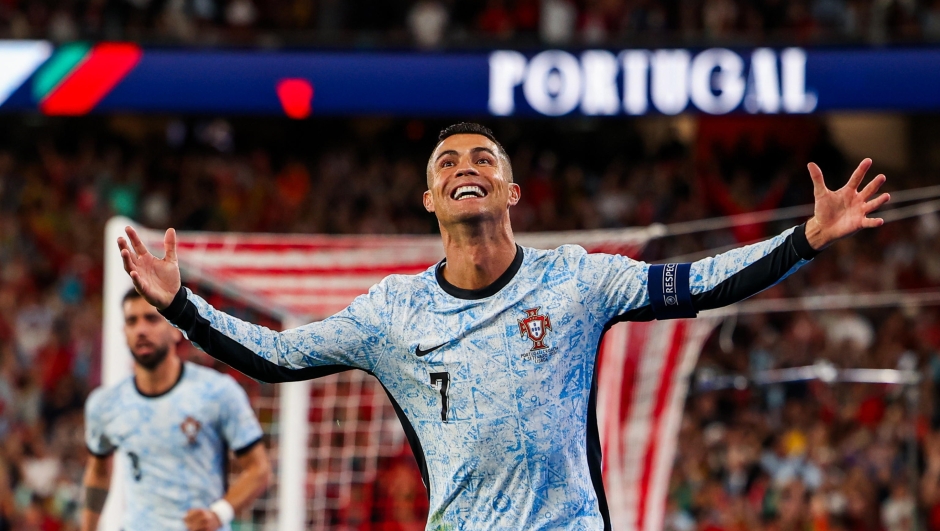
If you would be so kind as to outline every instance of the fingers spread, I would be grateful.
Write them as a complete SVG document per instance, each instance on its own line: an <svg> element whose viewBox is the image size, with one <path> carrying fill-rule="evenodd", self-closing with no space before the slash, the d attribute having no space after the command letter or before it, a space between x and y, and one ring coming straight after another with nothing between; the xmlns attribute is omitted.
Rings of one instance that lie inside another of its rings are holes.
<svg viewBox="0 0 940 531"><path fill-rule="evenodd" d="M864 158L851 176L846 186L853 190L857 190L864 177L873 162L869 157L865 159Z"/></svg>
<svg viewBox="0 0 940 531"><path fill-rule="evenodd" d="M126 249L121 249L121 256L125 271L129 273L136 271L136 265L132 257L132 253Z"/></svg>
<svg viewBox="0 0 940 531"><path fill-rule="evenodd" d="M886 180L886 177L882 174L881 173L865 186L859 194L862 199L867 201L870 198L879 190Z"/></svg>
<svg viewBox="0 0 940 531"><path fill-rule="evenodd" d="M817 196L824 194L828 190L825 185L823 175L820 169L816 164L811 162L807 166L813 183L814 191L814 195Z"/></svg>
<svg viewBox="0 0 940 531"><path fill-rule="evenodd" d="M136 253L141 256L149 254L149 252L137 233L133 227L128 226L124 229L129 238L131 244Z"/></svg>
<svg viewBox="0 0 940 531"><path fill-rule="evenodd" d="M890 200L890 194L885 193L872 200L865 203L865 207L864 211L867 214L879 208L885 204Z"/></svg>
<svg viewBox="0 0 940 531"><path fill-rule="evenodd" d="M862 223L864 228L874 228L882 226L884 224L884 220L881 218L865 218Z"/></svg>

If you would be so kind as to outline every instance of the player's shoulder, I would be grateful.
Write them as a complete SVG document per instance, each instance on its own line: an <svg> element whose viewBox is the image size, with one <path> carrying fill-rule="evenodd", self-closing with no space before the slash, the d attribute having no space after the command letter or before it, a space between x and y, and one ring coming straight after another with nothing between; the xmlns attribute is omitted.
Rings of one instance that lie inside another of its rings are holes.
<svg viewBox="0 0 940 531"><path fill-rule="evenodd" d="M218 387L229 388L233 386L241 388L233 377L209 367L204 366L187 360L184 364L184 378L204 387Z"/></svg>
<svg viewBox="0 0 940 531"><path fill-rule="evenodd" d="M127 394L135 390L133 376L128 376L117 383L109 386L102 386L92 390L87 399L85 404L86 414L99 414L110 408L119 406L126 403Z"/></svg>
<svg viewBox="0 0 940 531"><path fill-rule="evenodd" d="M584 257L588 255L587 251L579 245L571 244L567 244L551 249L540 249L524 247L525 261L529 266L559 268L557 267L572 268L577 268L582 262Z"/></svg>
<svg viewBox="0 0 940 531"><path fill-rule="evenodd" d="M435 272L436 264L417 274L396 274L388 275L370 289L369 296L383 299L387 301L396 301L400 302L404 299L411 299L415 294L427 293L432 286L436 285Z"/></svg>
<svg viewBox="0 0 940 531"><path fill-rule="evenodd" d="M582 246L574 244L565 244L555 248L549 249L539 249L528 247L523 247L526 257L530 257L534 260L547 260L551 261L577 259L587 254L587 252Z"/></svg>

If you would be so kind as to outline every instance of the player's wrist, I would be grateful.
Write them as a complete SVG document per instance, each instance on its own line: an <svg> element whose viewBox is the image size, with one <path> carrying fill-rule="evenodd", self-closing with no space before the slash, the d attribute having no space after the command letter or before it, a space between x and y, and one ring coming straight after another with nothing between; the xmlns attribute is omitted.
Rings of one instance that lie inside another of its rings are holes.
<svg viewBox="0 0 940 531"><path fill-rule="evenodd" d="M209 506L209 510L217 516L222 526L225 526L229 524L233 521L235 514L233 506L226 500L223 498L218 500Z"/></svg>
<svg viewBox="0 0 940 531"><path fill-rule="evenodd" d="M831 239L826 235L823 227L819 220L814 216L805 223L805 233L806 239L812 249L816 251L820 251L826 247L831 243Z"/></svg>

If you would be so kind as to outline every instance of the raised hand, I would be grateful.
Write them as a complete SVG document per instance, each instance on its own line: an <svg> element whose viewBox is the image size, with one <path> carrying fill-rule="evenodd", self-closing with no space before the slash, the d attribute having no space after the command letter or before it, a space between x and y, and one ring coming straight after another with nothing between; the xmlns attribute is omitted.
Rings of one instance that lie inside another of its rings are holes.
<svg viewBox="0 0 940 531"><path fill-rule="evenodd" d="M156 257L149 252L137 233L132 227L128 226L125 230L131 245L122 237L118 238L118 244L125 269L130 276L138 292L152 305L158 309L164 309L169 306L181 285L181 279L176 250L177 245L175 229L171 228L166 231L164 239L165 256L161 259Z"/></svg>
<svg viewBox="0 0 940 531"><path fill-rule="evenodd" d="M818 250L841 238L851 235L863 228L872 228L881 226L884 222L882 218L871 218L867 216L890 200L890 196L886 193L872 199L887 178L880 173L859 192L858 188L872 163L871 159L865 158L853 173L845 186L837 190L830 190L826 187L821 169L814 163L809 163L808 168L813 182L815 201L814 216L806 223L806 236L811 246Z"/></svg>

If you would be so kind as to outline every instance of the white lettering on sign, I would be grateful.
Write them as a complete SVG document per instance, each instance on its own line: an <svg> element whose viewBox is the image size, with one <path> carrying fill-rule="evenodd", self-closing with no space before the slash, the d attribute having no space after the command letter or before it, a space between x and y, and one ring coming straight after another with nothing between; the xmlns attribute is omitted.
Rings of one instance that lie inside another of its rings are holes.
<svg viewBox="0 0 940 531"><path fill-rule="evenodd" d="M770 48L759 48L752 53L748 92L745 97L744 106L746 111L753 114L762 113L778 113L780 109L780 88L776 54Z"/></svg>
<svg viewBox="0 0 940 531"><path fill-rule="evenodd" d="M566 114L575 109L582 98L582 70L577 58L567 52L559 51L546 51L538 54L529 61L523 85L523 92L529 105L538 112L550 116L558 116Z"/></svg>
<svg viewBox="0 0 940 531"><path fill-rule="evenodd" d="M676 115L691 107L705 113L720 115L742 108L749 113L806 113L815 110L818 98L806 85L806 52L799 48L788 48L779 53L769 48L754 49L748 62L739 54L729 49L713 48L694 55L686 50L625 50L616 55L606 50L587 50L578 57L567 52L556 50L543 51L530 59L516 51L495 51L489 57L490 74L488 107L492 114L502 116L515 114L520 93L527 105L537 112L549 116L562 116L578 109L585 115L643 115L652 109L663 114Z"/></svg>
<svg viewBox="0 0 940 531"><path fill-rule="evenodd" d="M690 72L690 94L693 104L699 109L710 114L725 114L740 106L745 91L744 68L744 61L738 54L726 49L711 49L702 52L696 56L692 62Z"/></svg>
<svg viewBox="0 0 940 531"><path fill-rule="evenodd" d="M580 58L584 77L584 92L581 103L581 111L587 115L618 115L621 106L616 82L619 69L616 56L608 51L585 51Z"/></svg>
<svg viewBox="0 0 940 531"><path fill-rule="evenodd" d="M624 74L623 107L626 113L632 115L641 115L646 113L648 108L648 101L649 53L644 50L629 50L621 53L621 60Z"/></svg>
<svg viewBox="0 0 940 531"><path fill-rule="evenodd" d="M806 113L811 112L815 109L817 102L817 96L806 91L805 81L806 65L806 52L799 48L787 48L780 54L782 69L782 98L784 110L789 113Z"/></svg>
<svg viewBox="0 0 940 531"><path fill-rule="evenodd" d="M490 71L489 84L489 109L492 114L504 116L513 114L515 109L514 94L515 87L524 81L526 72L527 60L525 56L518 52L512 51L496 51L490 55L489 60Z"/></svg>
<svg viewBox="0 0 940 531"><path fill-rule="evenodd" d="M687 107L689 98L688 73L691 55L685 50L659 50L653 53L651 63L651 99L654 106L663 114L672 115L680 113Z"/></svg>

